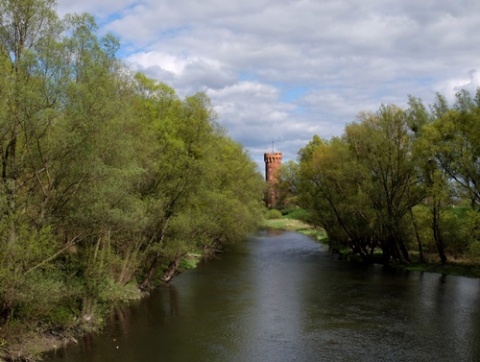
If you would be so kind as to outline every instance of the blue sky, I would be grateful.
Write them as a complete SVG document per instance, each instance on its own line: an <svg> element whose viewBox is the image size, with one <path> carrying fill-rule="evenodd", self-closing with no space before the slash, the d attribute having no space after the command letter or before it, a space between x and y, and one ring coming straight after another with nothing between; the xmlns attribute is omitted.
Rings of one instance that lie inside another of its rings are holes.
<svg viewBox="0 0 480 362"><path fill-rule="evenodd" d="M429 104L437 91L453 101L454 93L463 88L474 91L480 84L480 4L477 0L228 0L57 0L59 13L88 12L95 16L103 32L111 32L119 37L122 47L118 54L131 67L172 86L181 97L203 90L211 99L221 123L232 138L244 146L263 170L263 153L270 150L273 141L277 150L284 153L284 160L295 160L297 152L316 134L324 138L341 135L346 124L354 121L360 111L375 111L382 104L405 105L409 94L419 97Z"/></svg>

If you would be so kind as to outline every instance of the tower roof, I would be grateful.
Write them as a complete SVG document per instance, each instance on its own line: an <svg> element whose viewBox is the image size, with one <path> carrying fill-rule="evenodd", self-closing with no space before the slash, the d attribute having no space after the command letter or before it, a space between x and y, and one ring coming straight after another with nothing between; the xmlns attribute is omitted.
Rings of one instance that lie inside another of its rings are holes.
<svg viewBox="0 0 480 362"><path fill-rule="evenodd" d="M281 152L272 152L268 153L264 153L264 162L266 163L275 162L279 162L282 160L282 156L283 156Z"/></svg>

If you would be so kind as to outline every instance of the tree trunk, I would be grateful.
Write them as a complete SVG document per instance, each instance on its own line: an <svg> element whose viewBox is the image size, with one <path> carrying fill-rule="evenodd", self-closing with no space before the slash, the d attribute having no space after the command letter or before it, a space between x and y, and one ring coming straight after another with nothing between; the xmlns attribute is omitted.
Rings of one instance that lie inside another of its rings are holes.
<svg viewBox="0 0 480 362"><path fill-rule="evenodd" d="M446 264L447 260L445 253L445 249L443 239L440 232L439 226L440 212L440 208L438 204L435 200L433 205L432 212L432 227L435 241L441 262L442 266Z"/></svg>
<svg viewBox="0 0 480 362"><path fill-rule="evenodd" d="M400 239L399 244L400 244L399 246L402 253L402 262L404 262L410 264L411 262L411 260L407 249L402 239L401 241Z"/></svg>
<svg viewBox="0 0 480 362"><path fill-rule="evenodd" d="M385 266L389 266L391 257L390 246L387 242L382 242L384 243L381 243L382 254L383 264Z"/></svg>
<svg viewBox="0 0 480 362"><path fill-rule="evenodd" d="M418 246L419 254L419 259L420 263L425 263L424 255L423 252L423 248L420 236L418 230L418 226L415 220L413 213L412 208L410 208L409 211L412 222L414 229L415 234Z"/></svg>
<svg viewBox="0 0 480 362"><path fill-rule="evenodd" d="M158 262L161 256L160 253L157 253L151 264L146 277L143 282L139 285L139 289L143 291L147 291L152 288L152 281L154 273L158 266ZM187 253L183 253L175 258L175 260L170 262L167 268L163 271L162 282L168 283L172 279L176 272L178 268L181 258Z"/></svg>
<svg viewBox="0 0 480 362"><path fill-rule="evenodd" d="M180 262L181 256L180 256L170 263L168 267L164 272L162 279L165 283L167 283L172 279L176 272Z"/></svg>
<svg viewBox="0 0 480 362"><path fill-rule="evenodd" d="M154 258L150 264L150 266L148 269L146 276L143 281L139 286L139 289L143 291L147 291L152 288L151 287L152 280L153 276L154 273L157 268L161 255L160 252L157 252L154 257Z"/></svg>

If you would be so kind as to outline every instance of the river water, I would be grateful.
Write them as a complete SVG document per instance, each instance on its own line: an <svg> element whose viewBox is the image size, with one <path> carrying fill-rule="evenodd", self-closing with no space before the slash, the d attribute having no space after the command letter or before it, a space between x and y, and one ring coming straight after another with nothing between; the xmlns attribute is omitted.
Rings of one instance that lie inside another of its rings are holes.
<svg viewBox="0 0 480 362"><path fill-rule="evenodd" d="M175 278L171 284L154 291L150 297L119 309L112 316L108 326L101 335L84 337L77 345L59 351L45 360L51 362L96 362L117 361L121 362L200 361L210 362L377 361L480 361L480 280L429 273L384 270L381 266L366 266L333 259L321 245L298 233L286 232L269 233L263 232L212 260Z"/></svg>

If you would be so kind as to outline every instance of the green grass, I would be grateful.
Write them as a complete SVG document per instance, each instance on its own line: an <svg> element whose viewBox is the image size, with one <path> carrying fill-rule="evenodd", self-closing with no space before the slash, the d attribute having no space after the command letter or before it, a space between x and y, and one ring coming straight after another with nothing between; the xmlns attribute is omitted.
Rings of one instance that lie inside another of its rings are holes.
<svg viewBox="0 0 480 362"><path fill-rule="evenodd" d="M280 219L276 219L266 220L263 225L264 228L272 229L276 229L290 231L295 231L312 237L319 241L323 241L327 238L327 234L323 229L319 229L312 226L300 220L289 218L284 217Z"/></svg>
<svg viewBox="0 0 480 362"><path fill-rule="evenodd" d="M290 231L297 231L305 229L311 229L313 228L309 225L299 220L293 219L282 218L280 219L275 219L265 220L263 226L267 228L287 230Z"/></svg>
<svg viewBox="0 0 480 362"><path fill-rule="evenodd" d="M281 211L274 209L268 210L265 216L266 221L265 221L263 226L267 228L287 230L292 231L312 230L315 228L303 220L308 220L308 213L306 210L299 208L294 209Z"/></svg>

